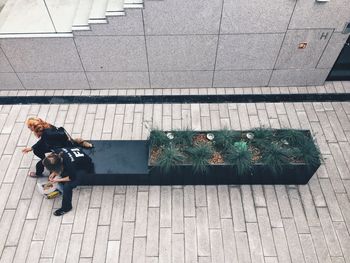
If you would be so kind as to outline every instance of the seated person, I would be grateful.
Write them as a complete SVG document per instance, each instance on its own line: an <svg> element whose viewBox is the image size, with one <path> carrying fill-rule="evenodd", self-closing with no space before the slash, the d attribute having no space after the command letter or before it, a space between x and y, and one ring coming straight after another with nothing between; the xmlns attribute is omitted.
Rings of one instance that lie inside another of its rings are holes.
<svg viewBox="0 0 350 263"><path fill-rule="evenodd" d="M93 164L91 158L87 155L79 148L59 148L50 154L43 160L43 164L50 172L49 181L54 182L63 183L63 191L62 207L54 212L54 216L60 216L68 212L72 209L72 190L82 182L82 178L88 173L93 172Z"/></svg>
<svg viewBox="0 0 350 263"><path fill-rule="evenodd" d="M31 171L28 175L32 177L41 177L44 170L44 167L42 161L45 157L45 153L48 153L55 148L68 147L73 147L78 144L84 147L89 148L93 146L91 144L81 139L73 140L66 132L63 127L58 128L51 124L39 118L32 117L27 120L26 123L28 127L34 134L38 138L39 138L38 142L31 147L28 147L22 150L23 153L27 153L31 151L38 157L41 159L36 165L36 172Z"/></svg>

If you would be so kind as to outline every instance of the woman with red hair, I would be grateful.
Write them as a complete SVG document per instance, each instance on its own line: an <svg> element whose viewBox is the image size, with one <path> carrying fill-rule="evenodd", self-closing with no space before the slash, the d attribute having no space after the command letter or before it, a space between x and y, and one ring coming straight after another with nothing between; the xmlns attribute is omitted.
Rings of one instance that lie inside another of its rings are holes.
<svg viewBox="0 0 350 263"><path fill-rule="evenodd" d="M63 128L57 128L53 125L39 118L34 117L27 119L26 123L27 127L32 131L37 138L39 138L38 142L31 147L28 147L22 150L23 153L27 153L31 151L41 160L36 164L36 172L29 172L28 176L35 177L41 177L44 170L44 167L42 161L45 157L45 153L51 152L51 150L55 148L68 147L73 147L76 142L69 137Z"/></svg>

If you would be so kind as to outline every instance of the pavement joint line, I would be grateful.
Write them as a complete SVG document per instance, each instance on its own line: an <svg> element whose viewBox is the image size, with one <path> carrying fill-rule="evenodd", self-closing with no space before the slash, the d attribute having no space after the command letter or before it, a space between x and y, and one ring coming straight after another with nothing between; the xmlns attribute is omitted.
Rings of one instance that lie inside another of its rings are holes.
<svg viewBox="0 0 350 263"><path fill-rule="evenodd" d="M153 104L176 103L190 104L191 103L269 103L292 102L339 102L350 101L350 93L307 93L303 94L258 94L210 95L159 95L111 96L66 96L62 95L58 96L0 96L0 105L11 105L18 104L22 105L29 104Z"/></svg>

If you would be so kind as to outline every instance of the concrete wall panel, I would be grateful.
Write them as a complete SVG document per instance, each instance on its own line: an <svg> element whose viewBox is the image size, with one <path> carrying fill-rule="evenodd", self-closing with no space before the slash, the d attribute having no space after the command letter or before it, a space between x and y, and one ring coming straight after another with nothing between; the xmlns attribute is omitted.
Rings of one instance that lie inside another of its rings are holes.
<svg viewBox="0 0 350 263"><path fill-rule="evenodd" d="M86 71L148 71L145 44L144 36L85 36L87 37L80 36L76 38L76 42L84 67Z"/></svg>
<svg viewBox="0 0 350 263"><path fill-rule="evenodd" d="M185 71L179 72L174 71L170 72L150 72L151 80L151 84L152 88L207 88L212 86L213 71Z"/></svg>
<svg viewBox="0 0 350 263"><path fill-rule="evenodd" d="M337 33L333 33L333 34L327 46L322 55L322 56L317 65L317 68L332 68L341 51L345 44L347 39L350 36L347 34Z"/></svg>
<svg viewBox="0 0 350 263"><path fill-rule="evenodd" d="M1 48L0 51L0 72L13 72L13 70L5 55L2 50Z"/></svg>
<svg viewBox="0 0 350 263"><path fill-rule="evenodd" d="M298 69L310 69L315 68L332 34L332 30L319 29L317 30L289 30L286 35L281 51L276 64L276 69L287 69L291 68ZM298 45L302 42L308 43L305 49L298 49Z"/></svg>
<svg viewBox="0 0 350 263"><path fill-rule="evenodd" d="M241 1L233 0L225 0L223 10L221 26L221 33L270 33L285 32L287 28L295 3L295 1L287 0L268 0L264 1L258 0Z"/></svg>
<svg viewBox="0 0 350 263"><path fill-rule="evenodd" d="M19 73L19 77L24 85L25 89L89 89L88 83L85 74L82 72L78 72L70 73L72 72L63 73L57 72L55 73Z"/></svg>
<svg viewBox="0 0 350 263"><path fill-rule="evenodd" d="M149 81L149 77L148 72L87 72L89 82L92 89L127 89L150 88Z"/></svg>
<svg viewBox="0 0 350 263"><path fill-rule="evenodd" d="M14 38L12 39L1 39L0 44L3 50L16 72L51 72L74 71L83 71L83 70L75 45L72 38Z"/></svg>
<svg viewBox="0 0 350 263"><path fill-rule="evenodd" d="M218 34L223 0L198 0L194 1L182 0L177 1L147 2L145 4L144 14L145 28L146 34L153 35L186 34Z"/></svg>
<svg viewBox="0 0 350 263"><path fill-rule="evenodd" d="M185 36L146 36L150 71L172 71L195 70L213 70L217 43L217 36L213 35L189 35Z"/></svg>
<svg viewBox="0 0 350 263"><path fill-rule="evenodd" d="M274 70L270 81L269 86L295 86L316 85L323 85L331 69L289 69L287 70Z"/></svg>
<svg viewBox="0 0 350 263"><path fill-rule="evenodd" d="M272 69L273 67L279 50L283 39L283 34L243 34L241 35L220 35L217 59L216 70L234 70L257 69Z"/></svg>
<svg viewBox="0 0 350 263"><path fill-rule="evenodd" d="M248 70L246 71L216 71L214 75L214 87L245 87L264 86L268 85L269 80L272 70Z"/></svg>
<svg viewBox="0 0 350 263"><path fill-rule="evenodd" d="M0 73L0 90L18 90L23 89L23 87L20 81L15 73Z"/></svg>
<svg viewBox="0 0 350 263"><path fill-rule="evenodd" d="M344 27L346 21L349 21L350 17L350 5L349 0L331 0L328 2L322 3L318 3L314 0L301 0L303 1L298 1L291 20L289 27L289 29L320 28L334 28L338 31L342 31Z"/></svg>
<svg viewBox="0 0 350 263"><path fill-rule="evenodd" d="M91 24L90 26L91 30L85 31L73 31L74 35L78 36L83 35L144 35L142 12L142 9L128 9L125 16L111 16L107 17L108 23L106 24Z"/></svg>

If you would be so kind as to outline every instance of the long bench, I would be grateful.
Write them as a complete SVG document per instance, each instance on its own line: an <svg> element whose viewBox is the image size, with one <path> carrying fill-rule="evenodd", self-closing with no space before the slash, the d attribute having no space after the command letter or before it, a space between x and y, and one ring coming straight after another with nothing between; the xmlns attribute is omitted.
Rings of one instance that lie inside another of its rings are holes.
<svg viewBox="0 0 350 263"><path fill-rule="evenodd" d="M135 140L131 141L127 140L100 140L98 141L90 141L94 144L94 148L90 149L84 149L84 151L91 157L94 164L94 173L88 175L84 178L83 185L112 185L143 184L148 184L149 178L148 168L147 164L148 160L148 150L147 141L141 140Z"/></svg>

